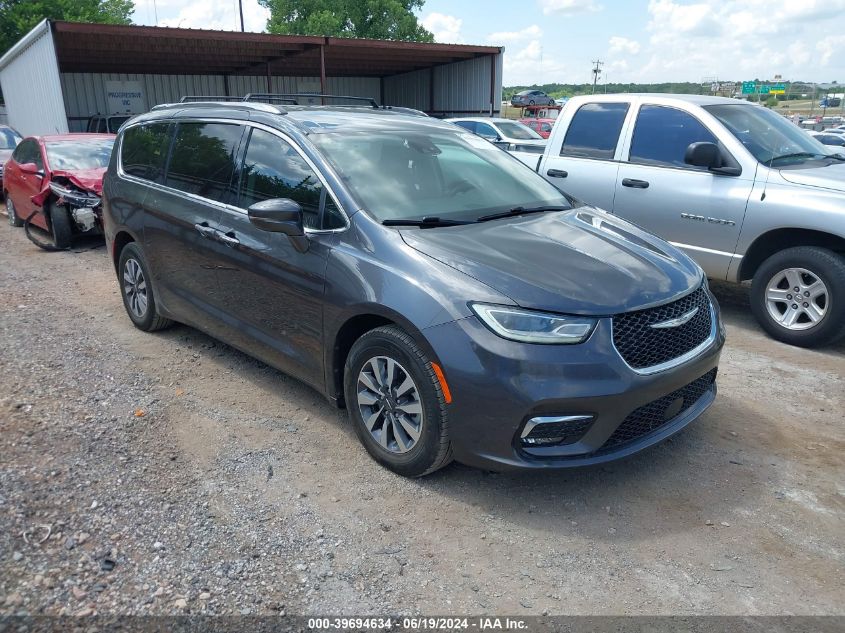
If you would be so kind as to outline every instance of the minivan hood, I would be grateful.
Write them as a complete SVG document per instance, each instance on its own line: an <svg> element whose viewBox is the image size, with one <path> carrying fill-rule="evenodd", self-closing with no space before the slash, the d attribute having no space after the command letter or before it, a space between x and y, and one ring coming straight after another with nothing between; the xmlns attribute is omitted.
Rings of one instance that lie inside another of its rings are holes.
<svg viewBox="0 0 845 633"><path fill-rule="evenodd" d="M526 308L581 315L608 315L642 308L668 301L697 287L702 282L702 272L694 262L667 243L625 222L590 207L581 207L568 211L542 213L475 224L429 229L404 229L399 232L409 246L486 284Z"/></svg>
<svg viewBox="0 0 845 633"><path fill-rule="evenodd" d="M839 163L822 167L807 169L780 170L781 177L788 182L795 184L810 186L845 192L845 162Z"/></svg>

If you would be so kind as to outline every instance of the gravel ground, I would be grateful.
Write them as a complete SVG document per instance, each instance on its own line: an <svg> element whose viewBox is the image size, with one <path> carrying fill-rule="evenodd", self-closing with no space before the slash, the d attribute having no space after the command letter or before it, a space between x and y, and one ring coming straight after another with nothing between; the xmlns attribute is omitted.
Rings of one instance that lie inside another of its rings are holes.
<svg viewBox="0 0 845 633"><path fill-rule="evenodd" d="M135 330L125 315L105 249L95 241L80 243L74 252L44 253L4 222L0 230L0 596L0 614L389 614L845 614L845 483L843 419L845 344L819 352L789 348L767 339L749 316L746 289L716 283L728 328L717 402L698 422L671 441L623 462L592 469L540 474L493 474L455 465L423 480L406 481L371 462L340 413L309 388L184 325L152 336Z"/></svg>

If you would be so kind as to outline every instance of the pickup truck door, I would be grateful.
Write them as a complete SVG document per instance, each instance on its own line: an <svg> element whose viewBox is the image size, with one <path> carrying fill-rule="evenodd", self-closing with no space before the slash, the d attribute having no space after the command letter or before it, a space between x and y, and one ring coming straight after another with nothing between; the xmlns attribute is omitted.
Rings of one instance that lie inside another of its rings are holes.
<svg viewBox="0 0 845 633"><path fill-rule="evenodd" d="M640 105L633 128L623 144L623 157L617 173L613 213L640 226L679 247L700 264L709 277L725 279L739 236L747 204L754 182L754 171L747 169L739 176L722 175L684 163L686 148L693 142L710 142L719 144L723 152L728 152L714 134L692 113L674 107L644 103Z"/></svg>
<svg viewBox="0 0 845 633"><path fill-rule="evenodd" d="M619 166L617 148L631 104L627 102L606 102L586 103L577 110L569 121L563 120L555 128L547 150L548 155L541 166L541 175L564 191L589 204L608 211L613 210L614 186ZM563 132L565 136L562 143L555 136Z"/></svg>

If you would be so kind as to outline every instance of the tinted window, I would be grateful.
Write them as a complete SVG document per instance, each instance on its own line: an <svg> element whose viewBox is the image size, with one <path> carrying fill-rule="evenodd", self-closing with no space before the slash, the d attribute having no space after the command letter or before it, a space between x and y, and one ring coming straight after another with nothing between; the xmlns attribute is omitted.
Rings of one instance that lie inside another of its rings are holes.
<svg viewBox="0 0 845 633"><path fill-rule="evenodd" d="M497 138L499 135L493 127L488 124L484 123L476 122L476 126L475 133L486 138Z"/></svg>
<svg viewBox="0 0 845 633"><path fill-rule="evenodd" d="M66 141L50 141L45 144L47 156L51 169L56 170L86 170L104 168L108 166L114 142L113 138L97 139Z"/></svg>
<svg viewBox="0 0 845 633"><path fill-rule="evenodd" d="M18 164L35 163L39 169L43 169L43 161L39 146L35 140L23 140L18 146L16 150L13 154L13 158Z"/></svg>
<svg viewBox="0 0 845 633"><path fill-rule="evenodd" d="M242 126L231 124L207 123L180 123L177 128L166 179L166 185L183 191L201 196L212 200L226 202L230 201L230 185L235 165L236 154L243 130Z"/></svg>
<svg viewBox="0 0 845 633"><path fill-rule="evenodd" d="M476 132L476 123L472 121L459 121L454 123L459 126L472 132Z"/></svg>
<svg viewBox="0 0 845 633"><path fill-rule="evenodd" d="M569 126L561 151L561 155L578 156L605 159L613 158L623 124L629 107L629 103L589 103L580 107L574 116Z"/></svg>
<svg viewBox="0 0 845 633"><path fill-rule="evenodd" d="M718 143L715 138L696 118L685 112L671 107L644 105L639 111L630 150L630 162L697 169L683 162L687 148L691 143L700 142Z"/></svg>
<svg viewBox="0 0 845 633"><path fill-rule="evenodd" d="M170 140L169 123L155 123L153 124L131 127L124 132L121 148L121 161L124 172L129 175L159 183L163 181Z"/></svg>
<svg viewBox="0 0 845 633"><path fill-rule="evenodd" d="M240 176L239 205L245 209L259 201L278 198L291 199L299 203L303 211L304 225L308 228L338 228L344 225L343 217L314 171L292 146L277 136L260 129L253 129ZM321 227L320 212L324 207L326 218Z"/></svg>
<svg viewBox="0 0 845 633"><path fill-rule="evenodd" d="M21 137L10 128L0 127L0 149L6 150L15 148L21 140Z"/></svg>

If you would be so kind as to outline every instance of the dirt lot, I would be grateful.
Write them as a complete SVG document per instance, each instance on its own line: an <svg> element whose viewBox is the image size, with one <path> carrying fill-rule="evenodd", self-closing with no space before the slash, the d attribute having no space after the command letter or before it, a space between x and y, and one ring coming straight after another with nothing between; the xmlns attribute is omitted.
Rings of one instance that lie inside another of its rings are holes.
<svg viewBox="0 0 845 633"><path fill-rule="evenodd" d="M150 336L134 329L125 315L104 247L89 241L70 253L41 253L2 218L0 244L0 613L352 613L669 614L845 614L845 420L845 344L822 351L795 350L769 340L751 320L745 289L716 284L730 335L721 366L719 398L707 414L674 440L621 463L594 469L541 474L492 474L454 465L424 480L407 481L375 465L359 445L344 416L307 387L185 326Z"/></svg>

